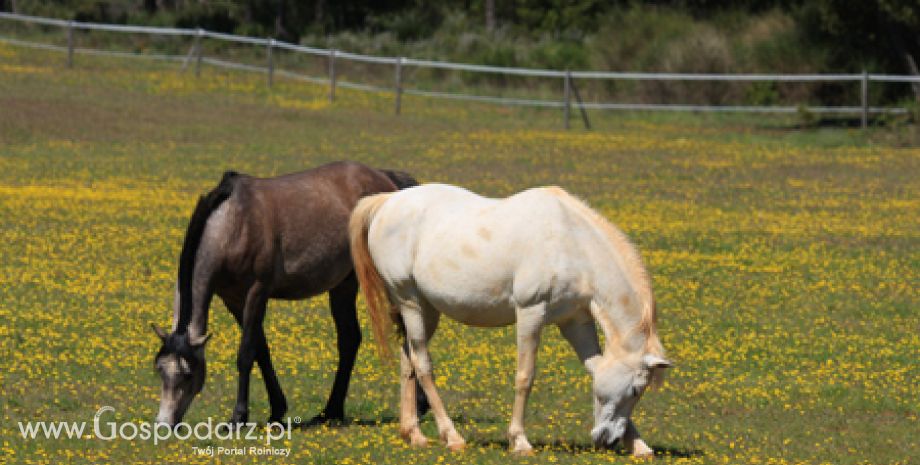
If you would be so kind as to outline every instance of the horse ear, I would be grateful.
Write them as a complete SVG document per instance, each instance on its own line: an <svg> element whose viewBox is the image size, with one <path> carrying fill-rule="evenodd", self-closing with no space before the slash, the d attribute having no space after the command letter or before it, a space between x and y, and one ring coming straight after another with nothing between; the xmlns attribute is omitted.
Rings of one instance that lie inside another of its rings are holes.
<svg viewBox="0 0 920 465"><path fill-rule="evenodd" d="M194 347L202 347L211 337L211 333L203 335L190 338L190 344Z"/></svg>
<svg viewBox="0 0 920 465"><path fill-rule="evenodd" d="M163 343L165 343L168 336L168 333L164 330L158 327L154 324L150 322L150 325L155 334L156 334Z"/></svg>
<svg viewBox="0 0 920 465"><path fill-rule="evenodd" d="M643 357L643 363L645 367L650 369L657 368L668 368L672 367L672 363L666 359L662 357L656 355L650 354L645 354Z"/></svg>

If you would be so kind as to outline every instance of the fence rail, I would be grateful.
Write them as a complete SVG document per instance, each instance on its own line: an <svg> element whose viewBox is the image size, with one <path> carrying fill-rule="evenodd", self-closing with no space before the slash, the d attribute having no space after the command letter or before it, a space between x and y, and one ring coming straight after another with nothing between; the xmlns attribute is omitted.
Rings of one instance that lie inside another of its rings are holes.
<svg viewBox="0 0 920 465"><path fill-rule="evenodd" d="M586 109L603 110L776 113L793 113L801 111L802 106L763 105L723 105L581 102L574 80L689 81L728 82L847 82L860 83L860 104L843 106L808 106L806 110L817 113L850 114L861 115L862 126L867 127L869 114L905 114L908 110L898 107L873 107L869 105L868 86L870 82L920 84L920 76L859 73L855 74L749 74L624 72L602 71L570 71L492 66L397 57L375 56L304 46L266 38L249 37L197 29L108 24L73 21L0 12L0 20L66 28L67 47L0 37L0 41L20 46L67 52L67 66L73 66L73 53L139 58L188 61L194 54L196 75L200 74L200 63L227 68L266 73L269 87L276 72L280 76L330 86L329 99L334 100L336 86L366 91L389 91L394 93L395 113L400 114L402 93L433 98L473 101L505 105L563 108L565 125L568 129L573 93L588 127ZM403 76L405 67L424 68L516 76L560 79L563 98L559 100L515 98L405 88ZM182 36L195 40L190 56L136 53L80 48L75 47L73 33L75 29L135 34ZM266 47L266 63L263 67L202 56L201 42L203 38ZM335 60L341 60L394 66L394 87L383 87L336 79ZM272 53L274 48L326 58L329 62L327 77L310 76L275 68Z"/></svg>

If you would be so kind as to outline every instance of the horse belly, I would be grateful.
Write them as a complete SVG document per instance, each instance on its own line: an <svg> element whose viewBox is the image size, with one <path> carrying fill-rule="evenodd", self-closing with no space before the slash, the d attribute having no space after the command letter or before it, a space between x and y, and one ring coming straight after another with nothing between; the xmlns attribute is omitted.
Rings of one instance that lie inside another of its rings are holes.
<svg viewBox="0 0 920 465"><path fill-rule="evenodd" d="M346 259L325 263L321 266L313 266L284 273L280 276L276 276L271 297L280 299L293 300L299 300L309 298L326 292L338 285L351 271L351 263Z"/></svg>
<svg viewBox="0 0 920 465"><path fill-rule="evenodd" d="M475 300L443 292L424 292L425 298L439 312L455 320L470 326L485 327L495 327L511 325L516 322L516 310L507 300L499 300L483 299Z"/></svg>
<svg viewBox="0 0 920 465"><path fill-rule="evenodd" d="M489 279L488 275L474 273L469 270L456 270L452 273L443 270L430 274L416 274L415 279L416 285L426 301L442 314L467 325L485 327L507 326L516 322L516 313L511 301L511 284L502 280Z"/></svg>
<svg viewBox="0 0 920 465"><path fill-rule="evenodd" d="M467 325L486 327L510 325L516 322L515 275L522 258L533 254L531 242L520 240L520 232L527 229L519 221L509 220L512 213L492 202L486 202L470 215L457 216L452 212L431 222L434 226L421 235L412 272L414 280L428 302L444 314Z"/></svg>

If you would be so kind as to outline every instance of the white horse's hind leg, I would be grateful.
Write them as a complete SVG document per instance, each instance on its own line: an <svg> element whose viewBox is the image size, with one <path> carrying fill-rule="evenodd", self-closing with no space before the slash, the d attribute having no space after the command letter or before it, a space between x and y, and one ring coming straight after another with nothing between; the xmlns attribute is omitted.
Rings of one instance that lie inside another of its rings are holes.
<svg viewBox="0 0 920 465"><path fill-rule="evenodd" d="M427 321L437 317L434 311L424 311L415 304L409 305L403 304L400 310L406 330L406 336L410 350L409 358L414 368L420 384L428 399L441 439L445 440L448 448L455 451L462 450L466 445L465 441L456 430L452 421L447 414L446 410L433 382L431 361L427 347L426 323L431 324Z"/></svg>
<svg viewBox="0 0 920 465"><path fill-rule="evenodd" d="M429 441L420 430L417 406L417 377L409 356L408 341L400 350L401 372L400 423L400 435L414 447L426 447ZM432 310L426 310L423 315L426 342L430 340L437 328L440 314Z"/></svg>
<svg viewBox="0 0 920 465"><path fill-rule="evenodd" d="M517 326L518 364L515 379L515 395L512 413L512 417L508 430L509 446L514 453L524 455L532 454L533 448L527 439L524 430L524 420L526 405L533 384L537 351L540 339L540 334L545 316L546 305L542 303L531 307L517 309Z"/></svg>
<svg viewBox="0 0 920 465"><path fill-rule="evenodd" d="M400 410L400 435L413 446L418 447L427 447L428 441L419 428L419 423L416 400L417 395L416 388L416 376L407 352L408 346L400 349L401 369L401 387Z"/></svg>

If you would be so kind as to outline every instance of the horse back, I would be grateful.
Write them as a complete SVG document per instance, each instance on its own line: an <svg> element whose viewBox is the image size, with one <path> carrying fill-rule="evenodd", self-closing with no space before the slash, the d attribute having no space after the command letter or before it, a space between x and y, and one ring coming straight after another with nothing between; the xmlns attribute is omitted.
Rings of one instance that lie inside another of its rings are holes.
<svg viewBox="0 0 920 465"><path fill-rule="evenodd" d="M369 232L372 255L382 275L398 287L402 284L408 288L407 294L417 290L436 308L467 324L495 326L514 321L514 307L538 301L567 302L589 299L591 263L579 241L596 239L580 216L573 215L559 198L544 188L531 189L504 199L488 199L452 186L427 185L393 195L376 216Z"/></svg>
<svg viewBox="0 0 920 465"><path fill-rule="evenodd" d="M227 287L257 280L269 284L274 298L299 299L322 293L340 283L352 269L348 246L347 225L350 212L361 197L374 193L394 191L396 187L387 175L378 170L353 162L336 162L305 171L271 178L258 178L244 175L240 176L230 197L209 219L206 237L211 240L203 247L212 250L207 254L222 262L220 275Z"/></svg>

